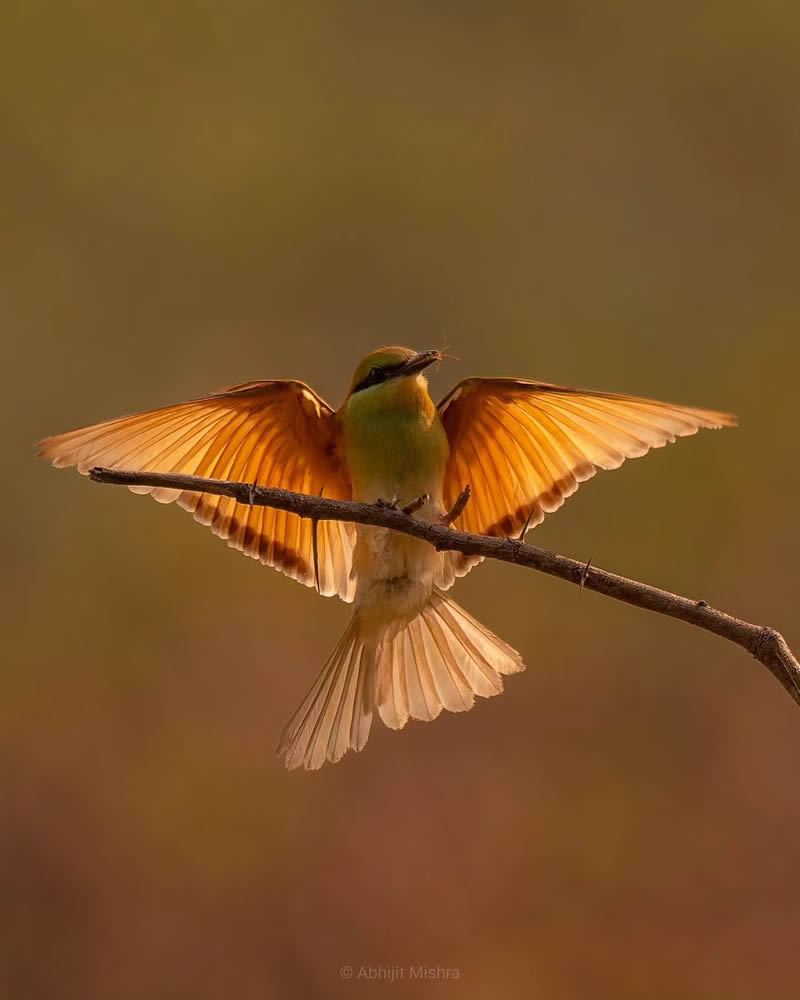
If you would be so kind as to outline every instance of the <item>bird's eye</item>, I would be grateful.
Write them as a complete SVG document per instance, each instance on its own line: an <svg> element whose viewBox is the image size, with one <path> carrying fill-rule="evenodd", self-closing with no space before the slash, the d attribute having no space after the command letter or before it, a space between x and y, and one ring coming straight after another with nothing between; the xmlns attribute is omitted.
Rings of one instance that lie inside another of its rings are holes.
<svg viewBox="0 0 800 1000"><path fill-rule="evenodd" d="M353 391L356 392L382 383L389 377L390 371L381 366L377 365L372 367L364 378L355 387Z"/></svg>

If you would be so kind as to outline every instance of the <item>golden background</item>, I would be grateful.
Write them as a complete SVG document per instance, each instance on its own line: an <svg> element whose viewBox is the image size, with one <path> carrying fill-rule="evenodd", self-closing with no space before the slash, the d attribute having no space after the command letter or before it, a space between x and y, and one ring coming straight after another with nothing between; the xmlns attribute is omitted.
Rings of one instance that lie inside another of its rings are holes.
<svg viewBox="0 0 800 1000"><path fill-rule="evenodd" d="M684 999L796 997L800 888L800 713L768 673L739 649L691 628L504 564L484 565L455 588L458 601L522 652L530 669L470 713L392 733L376 723L367 750L314 774L286 773L272 753L280 732L343 629L351 612L230 551L183 513L36 463L31 446L40 436L257 378L301 377L337 406L358 358L392 341L457 354L431 375L436 398L464 375L515 375L737 411L741 429L703 434L591 481L530 540L775 626L799 645L797 384L800 226L800 7L786 3L337 4L11 2L0 13L1 324L4 362L3 693L0 702L2 883L0 994L15 998L216 998L400 996ZM341 980L341 965L459 968L459 982L383 983Z"/></svg>

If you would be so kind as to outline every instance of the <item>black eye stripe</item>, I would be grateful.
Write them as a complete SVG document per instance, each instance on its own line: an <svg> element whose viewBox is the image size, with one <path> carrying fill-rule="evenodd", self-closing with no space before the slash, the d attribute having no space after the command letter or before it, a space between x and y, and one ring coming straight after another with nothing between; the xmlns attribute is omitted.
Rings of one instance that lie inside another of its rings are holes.
<svg viewBox="0 0 800 1000"><path fill-rule="evenodd" d="M397 364L384 366L374 366L365 378L354 387L353 391L354 393L381 383L392 377L405 363L403 362Z"/></svg>

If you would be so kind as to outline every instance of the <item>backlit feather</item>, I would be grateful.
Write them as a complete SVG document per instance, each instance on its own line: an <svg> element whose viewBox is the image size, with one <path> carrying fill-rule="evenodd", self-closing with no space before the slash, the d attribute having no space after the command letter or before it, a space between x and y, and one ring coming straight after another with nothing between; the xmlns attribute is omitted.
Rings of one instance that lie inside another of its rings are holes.
<svg viewBox="0 0 800 1000"><path fill-rule="evenodd" d="M40 442L40 454L51 459L56 467L75 466L83 475L97 465L135 471L186 474L258 484L340 499L351 498L350 479L341 457L341 430L331 408L305 385L296 381L265 381L242 384L201 399L121 418L52 437ZM176 502L232 546L308 586L314 586L311 522L281 511L240 504L230 498L161 488L131 487L133 492L152 495L160 503ZM352 525L327 520L318 524L320 592L351 601L355 585L350 573L355 535Z"/></svg>
<svg viewBox="0 0 800 1000"><path fill-rule="evenodd" d="M445 474L443 493L445 508L450 507L468 482L474 494L457 526L465 531L489 535L510 536L518 534L524 526L535 527L599 469L611 469L680 437L695 434L699 428L717 428L736 424L733 415L628 396L585 391L521 380L472 378L461 382L439 403L439 412L452 449ZM469 562L453 568L455 576L471 569Z"/></svg>

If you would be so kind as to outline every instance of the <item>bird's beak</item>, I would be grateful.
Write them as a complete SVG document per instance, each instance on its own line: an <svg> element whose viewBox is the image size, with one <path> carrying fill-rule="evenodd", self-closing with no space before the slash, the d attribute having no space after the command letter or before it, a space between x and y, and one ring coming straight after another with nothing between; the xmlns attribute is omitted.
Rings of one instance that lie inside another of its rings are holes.
<svg viewBox="0 0 800 1000"><path fill-rule="evenodd" d="M401 367L396 370L395 375L400 376L409 376L421 372L435 362L441 360L442 356L439 351L433 350L419 353L408 359Z"/></svg>

